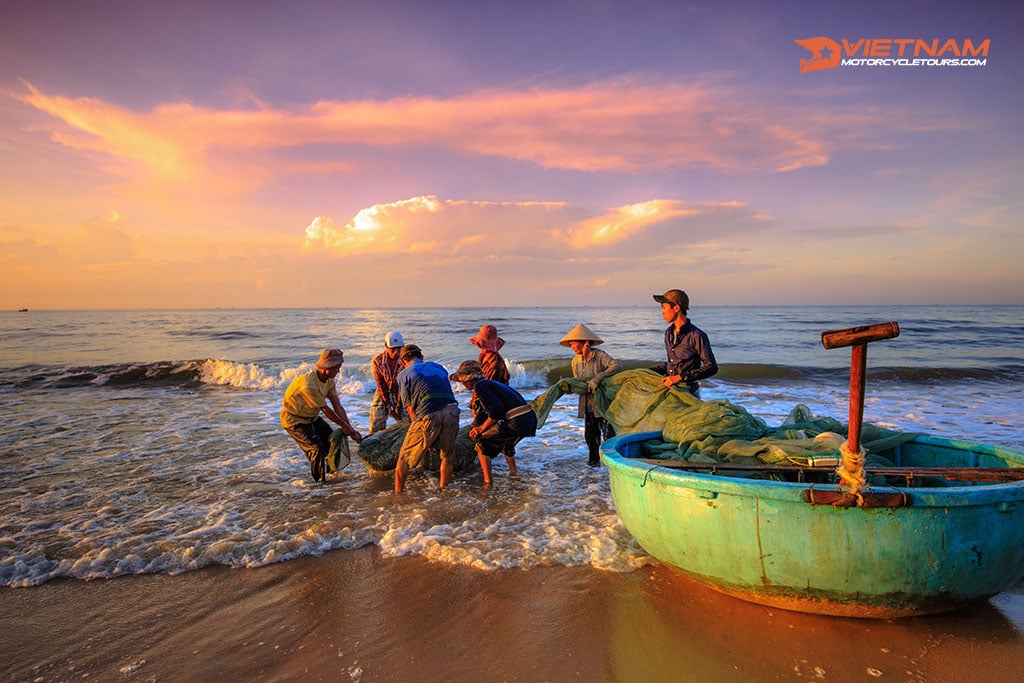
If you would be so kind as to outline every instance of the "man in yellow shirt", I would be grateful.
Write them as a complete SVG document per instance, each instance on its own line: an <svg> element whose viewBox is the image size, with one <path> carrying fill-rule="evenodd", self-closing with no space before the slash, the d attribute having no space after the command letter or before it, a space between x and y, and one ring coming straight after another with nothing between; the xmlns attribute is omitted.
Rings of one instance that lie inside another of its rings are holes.
<svg viewBox="0 0 1024 683"><path fill-rule="evenodd" d="M315 369L294 379L285 392L280 415L281 424L306 455L310 462L311 475L316 482L324 481L326 473L326 460L330 447L331 426L320 416L321 411L329 419L339 425L345 434L358 442L362 440L362 435L351 426L347 415L340 403L334 379L340 372L343 361L343 352L338 349L324 349L321 353Z"/></svg>

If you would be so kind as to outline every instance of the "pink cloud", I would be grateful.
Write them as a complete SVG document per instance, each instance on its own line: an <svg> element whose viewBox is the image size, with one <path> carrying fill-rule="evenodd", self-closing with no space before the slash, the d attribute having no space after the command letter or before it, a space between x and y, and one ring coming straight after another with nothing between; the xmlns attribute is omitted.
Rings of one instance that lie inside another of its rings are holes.
<svg viewBox="0 0 1024 683"><path fill-rule="evenodd" d="M324 101L288 109L257 108L221 111L184 102L167 103L147 111L136 111L96 98L71 98L48 94L26 83L27 91L14 97L64 122L62 127L46 126L53 140L73 149L96 152L144 166L164 181L205 180L219 164L261 183L267 174L314 171L319 162L273 159L274 167L256 174L250 155L269 155L275 149L298 149L306 145L357 145L361 147L437 147L461 154L515 159L551 169L628 172L690 168L709 168L724 171L782 171L824 164L829 157L836 126L855 126L847 135L855 137L867 126L892 127L894 118L867 111L832 122L810 121L798 106L766 103L755 94L720 86L618 79L572 88L539 88L509 91L485 90L447 99L414 97L375 101ZM339 155L323 163L333 169L355 170L354 161Z"/></svg>

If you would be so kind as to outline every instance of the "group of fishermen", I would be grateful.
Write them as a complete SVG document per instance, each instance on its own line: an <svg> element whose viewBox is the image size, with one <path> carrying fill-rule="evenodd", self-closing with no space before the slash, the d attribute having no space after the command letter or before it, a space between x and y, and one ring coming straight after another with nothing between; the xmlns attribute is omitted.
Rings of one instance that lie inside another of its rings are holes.
<svg viewBox="0 0 1024 683"><path fill-rule="evenodd" d="M385 349L371 360L376 388L370 411L370 434L383 430L389 417L410 422L399 453L394 476L395 492L402 493L409 470L419 467L430 449L437 448L441 456L440 485L442 489L451 481L455 443L459 428L459 406L452 390L452 382L461 382L472 394L469 405L473 417L468 436L474 443L486 487L492 484L491 459L503 454L511 475L516 475L515 448L520 440L536 434L538 418L530 404L511 386L509 369L499 352L505 343L493 325L485 325L469 341L481 350L477 359L462 362L456 372L449 374L441 364L425 360L421 349L416 344L406 344L400 332L390 332L385 339ZM335 382L345 358L339 349L323 349L314 370L294 378L285 392L280 416L282 425L308 457L313 481L324 481L332 429L320 414L338 425L345 435L360 443L364 436L353 427L339 399ZM665 331L666 364L652 368L664 375L663 386L685 388L697 396L700 380L717 374L718 367L707 335L688 319L689 298L683 290L673 289L652 297L661 305L662 317L668 325ZM578 417L583 419L590 466L599 466L599 445L615 434L612 427L595 408L594 395L603 380L621 370L619 362L597 347L604 341L584 324L578 324L558 343L573 350L572 376L587 381L587 392L579 396Z"/></svg>

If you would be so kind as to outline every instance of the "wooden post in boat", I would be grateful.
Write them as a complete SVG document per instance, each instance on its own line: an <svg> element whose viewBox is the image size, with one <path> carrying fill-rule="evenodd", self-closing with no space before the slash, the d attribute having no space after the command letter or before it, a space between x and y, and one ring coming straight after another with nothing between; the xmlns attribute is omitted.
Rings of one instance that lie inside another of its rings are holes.
<svg viewBox="0 0 1024 683"><path fill-rule="evenodd" d="M866 380L867 343L893 338L899 335L899 327L897 321L879 324L822 332L822 342L825 349L852 346L850 381L850 399L848 437L847 443L853 452L858 452L860 448L860 437L863 419L863 410Z"/></svg>
<svg viewBox="0 0 1024 683"><path fill-rule="evenodd" d="M821 341L826 349L848 346L852 347L850 379L850 397L848 437L842 448L842 461L838 470L841 485L850 487L834 505L846 507L854 505L865 507L867 503L864 492L867 486L864 470L864 455L860 445L866 380L867 343L897 337L900 330L896 322L891 322L823 332Z"/></svg>

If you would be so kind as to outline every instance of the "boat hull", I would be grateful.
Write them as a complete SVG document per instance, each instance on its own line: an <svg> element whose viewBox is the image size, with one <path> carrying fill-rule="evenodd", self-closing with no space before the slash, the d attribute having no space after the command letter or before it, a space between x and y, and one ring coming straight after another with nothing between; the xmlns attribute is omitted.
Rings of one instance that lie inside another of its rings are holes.
<svg viewBox="0 0 1024 683"><path fill-rule="evenodd" d="M896 508L843 508L805 503L806 484L748 479L677 470L639 462L642 442L661 436L656 432L624 435L608 441L602 449L618 514L641 546L656 559L717 590L750 601L785 609L841 616L891 618L953 610L1002 591L1024 578L1024 482L909 489L909 506ZM1024 466L1022 456L990 447L919 436L902 447L904 466ZM835 490L834 486L816 484L815 490Z"/></svg>

